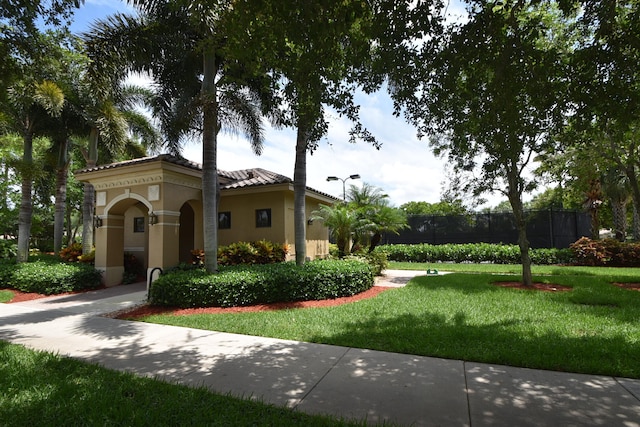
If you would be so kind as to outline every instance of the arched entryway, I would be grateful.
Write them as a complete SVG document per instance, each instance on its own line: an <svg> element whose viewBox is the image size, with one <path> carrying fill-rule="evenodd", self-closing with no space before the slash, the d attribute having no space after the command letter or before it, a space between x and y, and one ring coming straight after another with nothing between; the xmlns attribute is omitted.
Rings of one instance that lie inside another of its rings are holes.
<svg viewBox="0 0 640 427"><path fill-rule="evenodd" d="M96 266L100 266L108 280L110 285L121 283L125 272L125 264L131 275L144 275L148 267L149 255L149 212L151 212L151 203L139 194L128 192L113 199L105 208L103 213L100 217L101 226L96 230L96 239L100 238L104 243L100 245L100 250L96 250Z"/></svg>
<svg viewBox="0 0 640 427"><path fill-rule="evenodd" d="M191 252L195 247L194 233L195 231L195 214L193 209L189 203L185 203L180 210L180 219L179 242L179 261L182 263L191 263Z"/></svg>

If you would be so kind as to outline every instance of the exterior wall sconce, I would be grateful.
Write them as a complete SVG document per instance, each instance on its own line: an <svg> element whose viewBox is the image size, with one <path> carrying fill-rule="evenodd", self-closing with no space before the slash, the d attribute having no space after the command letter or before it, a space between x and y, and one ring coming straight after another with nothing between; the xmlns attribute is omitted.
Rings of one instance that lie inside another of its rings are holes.
<svg viewBox="0 0 640 427"><path fill-rule="evenodd" d="M103 225L103 221L101 217L97 215L95 215L94 218L94 226L95 228L99 228Z"/></svg>
<svg viewBox="0 0 640 427"><path fill-rule="evenodd" d="M307 222L308 226L311 226L313 223L313 219L311 218L309 218Z"/></svg>
<svg viewBox="0 0 640 427"><path fill-rule="evenodd" d="M149 212L148 218L148 222L150 226L157 224L158 220L158 219L157 215L153 212Z"/></svg>

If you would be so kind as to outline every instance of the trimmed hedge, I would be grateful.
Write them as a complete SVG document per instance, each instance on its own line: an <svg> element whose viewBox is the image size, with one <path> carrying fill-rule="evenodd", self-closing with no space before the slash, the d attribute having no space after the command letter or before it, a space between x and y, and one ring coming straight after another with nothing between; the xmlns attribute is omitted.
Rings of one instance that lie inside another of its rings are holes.
<svg viewBox="0 0 640 427"><path fill-rule="evenodd" d="M49 295L96 288L101 285L101 273L89 265L77 263L67 263L45 259L39 259L25 263L18 263L6 261L0 263L0 287L15 289L25 292L32 292Z"/></svg>
<svg viewBox="0 0 640 427"><path fill-rule="evenodd" d="M354 295L372 287L374 283L374 275L368 264L356 261L317 260L305 263L301 268L292 262L273 264L222 267L218 274L209 274L200 269L171 271L161 276L153 283L149 292L149 302L153 305L182 307L181 308L218 306L223 307L242 306L267 303L327 299Z"/></svg>
<svg viewBox="0 0 640 427"><path fill-rule="evenodd" d="M515 245L508 245L480 243L476 244L445 244L441 245L421 244L406 244L384 245L378 246L375 251L385 252L390 261L411 262L449 262L460 263L467 262L474 263L517 264L521 262L519 246ZM529 250L533 264L543 265L564 264L574 262L572 252L568 249L552 249L541 248Z"/></svg>

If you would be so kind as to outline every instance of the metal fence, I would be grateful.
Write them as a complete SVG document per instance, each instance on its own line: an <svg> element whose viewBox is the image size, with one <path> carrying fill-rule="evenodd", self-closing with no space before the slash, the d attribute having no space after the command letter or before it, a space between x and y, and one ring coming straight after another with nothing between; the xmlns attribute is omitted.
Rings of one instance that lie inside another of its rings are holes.
<svg viewBox="0 0 640 427"><path fill-rule="evenodd" d="M409 229L402 230L399 235L388 233L384 235L382 244L396 244L403 243L408 244L425 243L434 244L457 243L494 243L517 244L517 230L514 218L512 213L476 213L468 215L449 215L445 216L425 215L412 215L408 217ZM590 237L590 218L586 212L558 210L527 211L527 236L532 248L566 248L581 237L585 236Z"/></svg>

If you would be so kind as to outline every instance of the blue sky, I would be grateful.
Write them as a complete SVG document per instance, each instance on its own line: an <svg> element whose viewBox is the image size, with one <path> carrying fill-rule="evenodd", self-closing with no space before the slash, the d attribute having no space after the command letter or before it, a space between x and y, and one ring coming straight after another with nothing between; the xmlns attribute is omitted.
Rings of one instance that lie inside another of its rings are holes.
<svg viewBox="0 0 640 427"><path fill-rule="evenodd" d="M349 144L348 139L349 122L336 116L331 117L329 131L317 150L307 158L307 185L318 190L342 197L342 183L338 181L326 182L326 176L337 176L343 178L356 173L362 177L360 181L346 181L358 185L365 182L381 188L389 196L392 203L397 206L409 201L425 201L433 203L439 201L445 174L446 159L435 157L430 151L427 143L418 139L414 128L392 114L392 104L385 91L370 95L358 94L357 99L361 107L361 118L364 124L382 144L380 151L365 143ZM218 168L224 170L233 170L258 167L273 171L293 178L295 151L295 131L290 129L276 130L266 126L266 144L261 156L255 156L251 151L248 142L240 137L221 134L219 139L218 156ZM117 12L131 12L132 8L119 0L87 0L76 14L72 28L74 32L87 31L91 22ZM189 159L200 163L202 159L201 146L197 140L185 147L183 154ZM460 13L459 2L451 2L449 13ZM489 205L494 206L500 201L500 197L490 197Z"/></svg>

